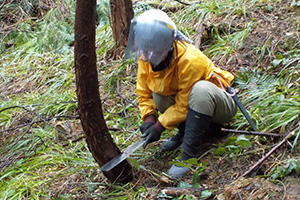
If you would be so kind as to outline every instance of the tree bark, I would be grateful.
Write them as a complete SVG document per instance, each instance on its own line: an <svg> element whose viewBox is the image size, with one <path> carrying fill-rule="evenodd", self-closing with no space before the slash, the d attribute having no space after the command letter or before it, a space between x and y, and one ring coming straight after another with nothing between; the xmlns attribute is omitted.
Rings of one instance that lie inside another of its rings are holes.
<svg viewBox="0 0 300 200"><path fill-rule="evenodd" d="M131 21L134 15L133 9L132 6L132 1L130 0L110 0L111 18L111 24L113 33L113 37L115 42L115 49L119 49L121 47L126 47L127 44L130 27Z"/></svg>
<svg viewBox="0 0 300 200"><path fill-rule="evenodd" d="M76 82L78 102L78 106L81 122L89 149L100 167L113 158L119 155L120 151L114 143L112 138L108 130L103 114L99 91L98 84L98 76L96 66L95 39L95 26L96 0L77 0L76 6L75 23L75 64ZM132 166L125 160L110 171L103 174L112 182L117 182L126 183L132 180Z"/></svg>

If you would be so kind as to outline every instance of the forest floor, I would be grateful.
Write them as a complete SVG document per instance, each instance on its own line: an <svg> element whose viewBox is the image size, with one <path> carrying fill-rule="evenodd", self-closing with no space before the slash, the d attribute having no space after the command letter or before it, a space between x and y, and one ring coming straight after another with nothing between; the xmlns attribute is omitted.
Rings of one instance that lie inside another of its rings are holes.
<svg viewBox="0 0 300 200"><path fill-rule="evenodd" d="M130 156L129 161L135 166L133 182L125 186L110 183L100 170L95 160L95 166L74 166L64 168L64 164L60 164L51 168L60 171L56 177L56 172L49 172L45 178L54 177L52 182L46 186L50 188L49 196L53 199L60 199L62 194L67 194L70 199L93 199L97 196L101 199L119 199L118 190L122 195L122 199L137 199L134 195L138 195L140 199L202 199L253 200L270 199L295 200L300 199L300 184L299 175L294 171L288 175L274 179L271 176L271 170L282 164L281 160L287 160L291 158L299 158L300 149L299 145L292 149L290 142L286 142L251 173L244 177L240 177L277 144L284 138L252 136L251 145L236 154L234 145L224 154L215 154L218 148L230 143L231 134L219 136L205 142L200 150L201 154L197 162L191 165L191 170L183 178L172 178L167 175L167 171L172 166L170 162L175 160L179 153L175 151L167 152L162 150L161 146L175 131L168 135L164 133L161 140L151 144L145 149L140 148ZM247 18L253 22L253 29L248 35L242 47L236 49L234 53L225 58L221 56L212 58L216 65L220 64L233 73L236 74L240 67L259 67L265 72L269 70L266 66L270 66L270 57L276 58L278 52L283 53L290 49L300 49L300 5L291 7L291 1L279 3L274 3L269 6L265 3L261 3L261 9L255 9L247 12ZM83 134L79 119L69 122L71 130L69 135L65 135L55 141L67 151L71 151L85 141L77 138ZM228 21L213 15L204 22L206 32L201 41L206 42L210 40L209 31L214 28L219 30L227 29L228 23L237 28L244 25L242 18L235 18ZM16 86L13 80L0 87L2 93L0 97L5 100L12 94L19 94L18 89L37 90L34 85ZM102 87L101 94L104 112L110 109L111 105L116 103ZM122 92L122 99L126 99L130 102L135 91L134 87L119 88ZM3 129L0 138L1 142L13 136L20 137L24 133L16 131L12 133ZM30 113L19 117L19 121L12 125L16 127L25 123L30 123L34 115ZM260 55L255 51L256 47L268 45L268 52ZM139 135L132 134L124 146L139 140ZM76 168L73 174L63 175L59 173L72 167ZM83 147L78 152L87 152L88 150ZM288 167L277 172L284 174ZM104 78L100 85L108 84ZM2 181L8 179L10 175L4 176ZM71 145L67 144L69 140L74 140ZM124 187L132 191L124 192ZM30 190L25 198L30 198ZM95 182L95 186L86 182ZM16 157L16 162L23 162ZM296 40L292 35L299 36ZM61 153L62 149L54 150ZM276 70L269 72L276 74ZM77 109L73 112L76 116ZM1 167L5 168L2 161ZM4 141L1 145L7 145ZM34 158L28 155L28 159ZM61 125L55 124L56 128ZM135 73L129 71L130 75ZM70 89L76 91L75 87ZM137 114L139 109L135 108ZM112 134L117 135L118 131ZM125 116L123 120L127 121ZM225 30L229 32L233 30Z"/></svg>
<svg viewBox="0 0 300 200"><path fill-rule="evenodd" d="M270 170L278 165L280 161L283 157L299 157L300 148L291 150L291 146L288 142L281 147L275 152L250 174L243 178L239 177L248 170L268 152L273 147L281 140L268 137L262 143L257 135L251 147L238 154L226 154L222 156L216 156L214 152L220 145L225 143L230 134L210 141L202 148L202 155L198 162L198 167L194 165L193 170L183 177L174 179L170 178L166 174L171 165L169 162L175 159L179 152L164 152L161 148L162 143L167 140L168 136L159 142L151 145L144 151L140 150L131 157L138 159L140 166L136 173L133 184L143 186L147 188L144 195L145 199L164 199L171 196L182 196L189 194L190 199L198 199L201 195L201 189L206 188L214 192L203 199L226 199L231 200L236 199L240 200L281 199L286 199L295 200L300 198L300 183L298 175L295 173L284 178L273 180L268 176ZM266 4L262 4L261 10L256 9L248 13L247 18L253 20L255 28L250 32L243 46L236 51L231 57L229 56L225 62L228 70L234 73L238 70L235 66L246 66L250 68L258 63L263 70L267 71L266 66L270 65L269 60L266 56L275 56L275 50L283 53L292 47L299 49L300 44L289 36L296 33L300 37L300 29L296 32L292 25L297 20L299 24L300 9L288 7L290 3L273 4L268 8ZM223 25L229 23L236 27L244 25L238 17L232 21L224 21L217 17L212 17L203 23L208 31L212 26L221 29L228 26ZM269 43L271 51L259 59L254 50L257 46L263 46ZM202 167L205 172L200 172L198 176L193 175L199 169L202 162L206 162L208 166ZM181 188L186 182L190 187L188 190ZM209 39L209 35L202 37L202 43ZM197 189L192 187L194 182L198 183ZM214 57L214 61L218 64L219 60ZM270 73L276 73L276 71L270 71ZM146 157L146 159L141 159L141 157Z"/></svg>
<svg viewBox="0 0 300 200"><path fill-rule="evenodd" d="M274 153L264 162L251 173L244 177L240 177L269 151L269 149L264 149L263 145L255 145L238 155L215 156L214 150L210 151L209 149L217 148L217 142L210 143L206 143L204 156L198 160L199 163L206 162L208 166L204 167L204 172L200 173L198 177L193 174L197 172L198 168L194 165L193 170L181 178L169 178L166 174L170 166L169 162L175 159L174 152L171 153L160 150L163 140L154 146L147 148L156 148L157 152L153 155L154 159L145 161L140 164L145 166L137 172L134 184L146 186L147 192L144 199L165 199L163 193L167 196L179 196L188 194L195 199L201 198L201 192L206 189L213 192L203 199L249 199L291 199L295 200L299 198L300 192L298 189L300 184L298 175L296 173L280 180L270 180L267 175L272 167L276 165L277 160L289 153L289 146L285 145ZM294 154L290 154L291 157L298 157L299 149ZM223 137L219 142L223 144L225 141ZM160 177L154 175L160 173ZM197 185L192 185L195 181ZM147 154L147 150L143 153Z"/></svg>

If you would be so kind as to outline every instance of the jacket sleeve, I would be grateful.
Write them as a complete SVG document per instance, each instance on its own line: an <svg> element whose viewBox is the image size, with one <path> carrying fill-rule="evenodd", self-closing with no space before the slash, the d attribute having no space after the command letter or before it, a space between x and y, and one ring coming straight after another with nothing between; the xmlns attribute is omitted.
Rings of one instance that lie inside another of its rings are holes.
<svg viewBox="0 0 300 200"><path fill-rule="evenodd" d="M158 115L155 104L154 103L152 95L152 91L149 88L147 84L147 75L148 73L145 66L145 63L141 61L139 61L139 64L137 78L137 93L139 97L138 96L139 108L141 113L141 117L144 122L145 117L150 114L154 114L157 118L158 116Z"/></svg>
<svg viewBox="0 0 300 200"><path fill-rule="evenodd" d="M226 90L227 86L230 86L231 82L233 81L234 77L230 72L223 70L218 67L215 67L213 70L212 69L206 79L207 80L213 83L219 87L220 88L224 90Z"/></svg>

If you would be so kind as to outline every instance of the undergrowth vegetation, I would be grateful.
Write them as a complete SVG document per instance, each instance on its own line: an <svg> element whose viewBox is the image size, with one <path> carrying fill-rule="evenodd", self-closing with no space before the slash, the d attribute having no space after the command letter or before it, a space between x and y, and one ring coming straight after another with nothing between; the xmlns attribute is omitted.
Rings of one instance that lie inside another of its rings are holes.
<svg viewBox="0 0 300 200"><path fill-rule="evenodd" d="M139 150L131 156L130 161L136 168L136 180L124 186L109 183L103 175L88 149L81 128L77 110L74 61L74 31L75 1L27 0L23 1L2 1L0 8L0 107L0 199L66 199L87 198L110 199L152 199L157 196L164 198L172 198L163 192L163 188L170 185L179 188L189 186L199 187L206 180L205 173L214 178L217 189L203 192L202 197L207 198L216 191L223 191L224 186L233 181L237 174L241 174L263 155L277 141L265 137L232 135L220 144L214 145L199 158L182 164L189 164L194 173L191 179L173 180L169 179L162 181L161 177L178 154L162 152L159 142L144 150ZM300 132L299 128L300 98L300 5L299 1L263 0L239 1L225 0L209 1L189 1L191 5L184 5L174 1L168 3L157 1L138 1L134 3L135 14L156 6L168 12L177 25L178 29L195 42L199 28L203 27L200 49L212 59L215 64L230 71L236 75L234 86L242 102L260 131L286 134L295 130L295 135L283 149L281 153L276 154L262 168L267 170L260 175L273 181L281 180L290 175L300 176L300 166L299 149L297 142ZM114 44L109 21L109 0L97 0L96 52L100 86L99 86L105 119L115 142L119 148L123 149L138 139L138 128L142 122L139 116L135 87L137 64L121 60L111 60L109 54ZM231 128L246 130L252 130L240 111L231 123ZM193 195L182 195L178 198L193 199ZM169 137L168 133L162 135L162 141ZM215 170L215 162L223 169ZM219 192L218 199L226 198ZM251 162L244 161L251 158Z"/></svg>

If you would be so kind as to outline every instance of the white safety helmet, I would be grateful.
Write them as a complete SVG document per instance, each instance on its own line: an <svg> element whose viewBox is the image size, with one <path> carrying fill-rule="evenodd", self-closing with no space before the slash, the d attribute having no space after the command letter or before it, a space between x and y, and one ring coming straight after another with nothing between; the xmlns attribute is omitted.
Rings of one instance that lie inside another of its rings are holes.
<svg viewBox="0 0 300 200"><path fill-rule="evenodd" d="M137 17L132 20L131 25L127 47L126 51L125 58L129 58L135 55L140 59L142 59L154 65L157 65L165 59L168 53L173 47L173 42L175 38L177 31L176 26L172 20L168 16L165 12L156 9L152 9L145 12L141 15Z"/></svg>

